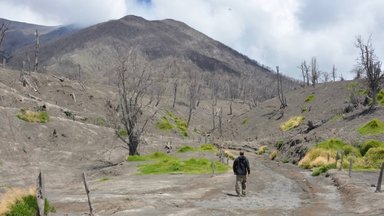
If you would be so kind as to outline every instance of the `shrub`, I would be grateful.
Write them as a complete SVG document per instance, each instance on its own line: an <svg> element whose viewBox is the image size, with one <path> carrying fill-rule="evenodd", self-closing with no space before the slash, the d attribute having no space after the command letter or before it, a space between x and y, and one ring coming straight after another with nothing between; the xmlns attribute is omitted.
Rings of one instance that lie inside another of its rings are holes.
<svg viewBox="0 0 384 216"><path fill-rule="evenodd" d="M171 130L173 129L173 125L171 124L166 116L162 116L164 117L161 117L160 122L159 120L156 124L156 127L161 130L165 130L166 131Z"/></svg>
<svg viewBox="0 0 384 216"><path fill-rule="evenodd" d="M358 129L358 132L363 135L373 135L380 134L384 133L384 122L376 118L375 118L368 122Z"/></svg>
<svg viewBox="0 0 384 216"><path fill-rule="evenodd" d="M379 168L382 162L384 162L384 147L378 147L376 148L370 148L367 152L364 157L365 159L366 160L372 163L372 166L376 168Z"/></svg>
<svg viewBox="0 0 384 216"><path fill-rule="evenodd" d="M282 131L287 131L294 128L299 126L304 120L304 116L296 116L289 119L289 120L281 124L280 127Z"/></svg>
<svg viewBox="0 0 384 216"><path fill-rule="evenodd" d="M381 92L378 92L376 97L377 101L377 102L379 105L384 106L384 91L382 90L379 91Z"/></svg>
<svg viewBox="0 0 384 216"><path fill-rule="evenodd" d="M268 147L264 145L265 146L261 146L256 153L256 154L261 155L265 153L268 149Z"/></svg>
<svg viewBox="0 0 384 216"><path fill-rule="evenodd" d="M271 160L275 160L277 156L278 153L277 150L275 150L271 152L269 156L270 161Z"/></svg>
<svg viewBox="0 0 384 216"><path fill-rule="evenodd" d="M102 117L97 117L95 120L95 124L99 126L106 126L106 120Z"/></svg>
<svg viewBox="0 0 384 216"><path fill-rule="evenodd" d="M304 102L306 103L311 102L315 99L315 95L313 94L309 95L308 95Z"/></svg>
<svg viewBox="0 0 384 216"><path fill-rule="evenodd" d="M366 140L363 144L359 146L360 152L363 157L370 148L384 147L384 142L381 142L377 140Z"/></svg>
<svg viewBox="0 0 384 216"><path fill-rule="evenodd" d="M275 147L279 150L282 148L284 144L284 140L280 140L275 143Z"/></svg>
<svg viewBox="0 0 384 216"><path fill-rule="evenodd" d="M47 123L49 119L48 113L44 111L38 112L28 111L30 110L21 109L19 113L17 115L18 118L27 122L45 123Z"/></svg>

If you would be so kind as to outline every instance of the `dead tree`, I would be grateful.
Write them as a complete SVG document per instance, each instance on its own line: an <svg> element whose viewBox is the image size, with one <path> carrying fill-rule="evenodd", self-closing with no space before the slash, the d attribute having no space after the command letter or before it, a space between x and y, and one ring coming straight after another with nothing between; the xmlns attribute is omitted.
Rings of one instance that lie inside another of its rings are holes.
<svg viewBox="0 0 384 216"><path fill-rule="evenodd" d="M372 102L369 110L373 110L377 104L377 98L376 100L377 93L380 87L380 83L384 76L381 70L381 62L377 58L376 53L375 55L375 50L371 42L371 36L365 44L363 42L360 36L356 37L356 42L355 46L359 49L358 65L357 67L361 68L364 72L367 78L368 83L369 93L372 99Z"/></svg>
<svg viewBox="0 0 384 216"><path fill-rule="evenodd" d="M319 76L319 71L318 69L316 57L312 57L311 62L311 83L314 88L315 86L318 82Z"/></svg>
<svg viewBox="0 0 384 216"><path fill-rule="evenodd" d="M38 68L39 60L39 54L40 42L40 38L38 30L36 30L35 35L35 59L34 68L34 72L37 72Z"/></svg>
<svg viewBox="0 0 384 216"><path fill-rule="evenodd" d="M1 50L1 46L5 38L6 34L6 33L8 30L8 25L4 23L3 22L0 26L0 52ZM6 59L5 55L4 57L3 55L2 61L3 67L5 67Z"/></svg>
<svg viewBox="0 0 384 216"><path fill-rule="evenodd" d="M304 85L307 84L305 85L309 86L309 66L307 64L305 60L304 60L298 68L301 69L303 78Z"/></svg>
<svg viewBox="0 0 384 216"><path fill-rule="evenodd" d="M129 151L129 155L139 155L138 148L141 141L141 137L149 120L154 116L156 112L148 117L144 118L143 114L144 108L148 106L145 102L145 96L149 93L149 88L152 84L149 73L146 66L142 64L139 64L136 58L133 54L129 54L129 57L126 57L116 48L118 55L117 59L118 63L116 70L118 77L118 95L119 99L118 106L120 124L116 129L116 134L127 146ZM127 137L124 137L120 132L121 129L126 130ZM142 124L141 126L138 125L140 120ZM123 128L120 127L121 124Z"/></svg>
<svg viewBox="0 0 384 216"><path fill-rule="evenodd" d="M188 90L189 96L188 94L189 104L189 111L188 115L187 126L189 126L192 115L193 110L196 108L196 104L199 92L199 86L197 74L195 71L189 71L188 76L188 81L189 83Z"/></svg>
<svg viewBox="0 0 384 216"><path fill-rule="evenodd" d="M277 82L278 86L277 87L278 95L280 103L280 108L283 109L286 107L287 107L286 97L284 95L284 91L282 87L282 76L279 72L279 66L276 66L277 74Z"/></svg>
<svg viewBox="0 0 384 216"><path fill-rule="evenodd" d="M337 69L336 69L335 65L333 65L332 70L332 78L334 83L336 80L336 73Z"/></svg>

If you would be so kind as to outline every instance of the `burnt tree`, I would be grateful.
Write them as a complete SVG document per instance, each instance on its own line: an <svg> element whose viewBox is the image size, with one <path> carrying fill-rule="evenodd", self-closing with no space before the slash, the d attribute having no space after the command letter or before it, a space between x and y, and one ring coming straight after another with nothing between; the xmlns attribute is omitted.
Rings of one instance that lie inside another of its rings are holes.
<svg viewBox="0 0 384 216"><path fill-rule="evenodd" d="M38 68L39 60L40 38L38 30L36 30L35 33L35 59L34 68L34 72L37 72Z"/></svg>
<svg viewBox="0 0 384 216"><path fill-rule="evenodd" d="M282 84L282 76L279 72L279 66L276 66L277 74L277 87L278 95L280 103L280 108L283 109L286 107L287 107L286 96L285 98L283 89Z"/></svg>
<svg viewBox="0 0 384 216"><path fill-rule="evenodd" d="M363 42L360 36L357 36L355 45L359 50L359 56L357 60L358 64L358 69L360 69L364 72L368 82L369 94L372 100L369 110L373 110L377 104L377 98L376 100L377 93L380 88L380 83L384 76L381 70L381 63L378 59L375 53L375 50L373 46L371 40L371 36L366 43Z"/></svg>
<svg viewBox="0 0 384 216"><path fill-rule="evenodd" d="M121 54L118 54L118 64L115 70L116 70L118 78L118 109L119 123L116 129L117 136L125 143L126 143L129 151L129 155L139 155L138 148L141 141L141 137L149 120L155 115L156 111L148 117L144 117L143 112L144 112L144 108L149 106L148 101L146 104L146 97L152 84L149 73L146 66L138 62L135 56L131 52L128 58ZM122 129L126 131L126 138L121 132Z"/></svg>

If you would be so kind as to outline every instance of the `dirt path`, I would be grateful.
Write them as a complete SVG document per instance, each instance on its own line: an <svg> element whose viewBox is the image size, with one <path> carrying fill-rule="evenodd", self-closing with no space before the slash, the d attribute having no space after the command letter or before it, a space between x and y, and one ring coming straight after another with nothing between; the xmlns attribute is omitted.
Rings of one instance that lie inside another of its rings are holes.
<svg viewBox="0 0 384 216"><path fill-rule="evenodd" d="M344 208L338 190L331 183L330 179L323 177L312 177L309 173L289 164L280 164L262 157L253 155L248 157L251 164L251 173L248 184L248 193L246 197L236 197L234 190L234 175L230 172L212 177L208 175L136 175L136 164L128 163L94 172L89 175L92 198L97 215L112 215L116 216L135 215L230 215L343 215L354 215ZM58 211L55 215L61 215L71 212L67 215L84 215L88 210L83 187L80 181L73 181L71 186L48 185L49 198L55 205ZM111 176L106 181L102 176Z"/></svg>

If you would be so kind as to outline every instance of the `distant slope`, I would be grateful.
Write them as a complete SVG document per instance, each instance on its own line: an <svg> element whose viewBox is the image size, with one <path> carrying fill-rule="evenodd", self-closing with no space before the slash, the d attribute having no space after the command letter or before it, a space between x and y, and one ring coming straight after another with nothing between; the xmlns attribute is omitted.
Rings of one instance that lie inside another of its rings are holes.
<svg viewBox="0 0 384 216"><path fill-rule="evenodd" d="M60 39L42 44L40 52L41 64L45 69L75 79L79 66L87 80L105 80L111 76L111 72L116 64L116 53L113 47L117 47L127 55L128 51L133 50L141 64L149 64L154 74L164 73L167 78L163 83L167 83L172 79L185 79L190 71L198 72L206 89L212 84L210 80L217 80L220 96L227 98L247 98L251 100L252 95L259 95L259 100L271 97L274 93L272 86L274 82L274 74L253 60L191 28L185 24L174 20L148 21L140 17L132 16L127 16L121 19L98 24L84 29ZM11 60L11 64L15 66L19 65L21 61L25 60L26 49L19 49ZM298 85L287 78L285 88L292 89ZM232 89L231 93L228 89Z"/></svg>

